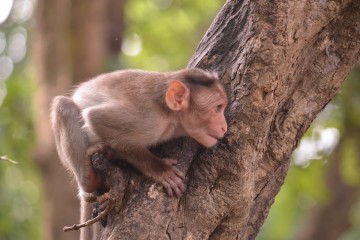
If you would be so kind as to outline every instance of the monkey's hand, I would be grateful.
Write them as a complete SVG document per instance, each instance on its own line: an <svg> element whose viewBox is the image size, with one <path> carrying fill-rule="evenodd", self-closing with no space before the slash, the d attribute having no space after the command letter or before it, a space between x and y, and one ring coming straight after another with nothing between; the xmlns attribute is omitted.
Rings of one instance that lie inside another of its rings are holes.
<svg viewBox="0 0 360 240"><path fill-rule="evenodd" d="M178 197L182 196L181 195L185 190L184 179L185 181L185 175L173 165L177 165L177 160L171 159L163 159L160 161L162 166L162 170L153 175L154 180L162 184L165 188L167 192L171 198L174 194Z"/></svg>
<svg viewBox="0 0 360 240"><path fill-rule="evenodd" d="M175 195L179 198L185 190L184 180L185 178L184 174L173 165L177 165L177 161L173 159L161 159L153 155L147 148L136 147L132 147L126 151L119 149L118 151L121 157L125 159L129 163L139 170L143 174L148 177L163 185L168 193L171 197Z"/></svg>
<svg viewBox="0 0 360 240"><path fill-rule="evenodd" d="M87 150L87 156L90 157L94 154L96 153L100 153L107 159L111 159L112 155L112 153L110 149L106 144L102 143L97 143L95 144L90 146Z"/></svg>

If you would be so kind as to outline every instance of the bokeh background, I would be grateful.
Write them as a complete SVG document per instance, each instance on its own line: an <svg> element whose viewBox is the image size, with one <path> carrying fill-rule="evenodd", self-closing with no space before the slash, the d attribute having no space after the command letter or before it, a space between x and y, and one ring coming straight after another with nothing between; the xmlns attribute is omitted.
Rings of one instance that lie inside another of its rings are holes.
<svg viewBox="0 0 360 240"><path fill-rule="evenodd" d="M64 94L73 85L101 72L132 68L161 71L175 70L185 67L201 38L223 4L220 0L123 0L85 1L55 0L0 0L0 158L0 240L55 239L76 239L77 235L65 235L61 233L62 226L58 223L64 220L68 225L75 223L64 219L71 214L77 220L78 208L74 186L69 190L70 175L59 164L54 151L48 124L48 108L51 97L56 94ZM257 239L261 240L296 239L302 240L313 239L330 239L353 240L360 239L360 69L357 65L349 76L336 99L331 102L318 117L304 136L293 155L288 176ZM67 207L73 210L62 216L59 212ZM13 159L19 163L15 165L5 159ZM63 176L60 181L52 180L59 177L58 172Z"/></svg>

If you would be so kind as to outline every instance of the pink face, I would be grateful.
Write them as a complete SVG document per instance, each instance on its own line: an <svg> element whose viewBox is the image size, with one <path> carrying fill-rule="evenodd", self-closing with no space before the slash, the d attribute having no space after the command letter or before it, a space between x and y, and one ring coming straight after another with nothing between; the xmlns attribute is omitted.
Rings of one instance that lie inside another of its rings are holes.
<svg viewBox="0 0 360 240"><path fill-rule="evenodd" d="M201 144L206 147L212 147L223 137L227 130L227 123L224 115L224 111L227 105L228 101L226 96L222 88L218 88L216 92L211 91L199 93L204 95L197 99L198 105L202 110L198 110L194 109L189 111L183 115L182 120L183 127L187 134Z"/></svg>

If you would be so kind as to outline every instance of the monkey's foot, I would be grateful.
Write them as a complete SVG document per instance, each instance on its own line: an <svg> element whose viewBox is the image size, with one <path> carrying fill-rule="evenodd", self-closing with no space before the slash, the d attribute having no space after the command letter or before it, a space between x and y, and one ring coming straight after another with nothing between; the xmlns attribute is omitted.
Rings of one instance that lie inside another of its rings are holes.
<svg viewBox="0 0 360 240"><path fill-rule="evenodd" d="M110 193L106 193L96 198L96 202L100 204L100 212L96 212L96 215L91 219L83 223L75 224L72 226L68 226L70 227L65 226L63 229L64 232L72 230L79 230L79 229L84 227L89 226L105 218L112 209L114 208L115 204L115 199Z"/></svg>
<svg viewBox="0 0 360 240"><path fill-rule="evenodd" d="M87 149L86 153L89 158L93 155L97 153L101 153L106 159L111 159L112 155L112 153L110 149L106 144L102 143L98 143L93 145L92 145Z"/></svg>

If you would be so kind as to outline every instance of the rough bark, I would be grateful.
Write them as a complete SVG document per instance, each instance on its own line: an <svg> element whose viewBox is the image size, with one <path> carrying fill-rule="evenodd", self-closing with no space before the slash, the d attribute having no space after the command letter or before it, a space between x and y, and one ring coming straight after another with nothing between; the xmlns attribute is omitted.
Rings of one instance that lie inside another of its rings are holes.
<svg viewBox="0 0 360 240"><path fill-rule="evenodd" d="M187 173L188 182L186 192L180 199L168 198L161 187L137 173L131 168L114 168L110 162L108 180L111 192L117 192L116 207L101 224L101 239L254 239L267 216L268 211L286 176L289 164L289 157L303 134L317 114L333 98L360 55L360 2L356 0L330 1L296 1L228 0L201 42L189 64L210 70L217 70L229 91L231 100L227 112L229 131L224 140L213 149L204 149L190 139L180 139L155 149L156 154L179 159L181 170Z"/></svg>
<svg viewBox="0 0 360 240"><path fill-rule="evenodd" d="M55 95L64 94L73 85L88 78L104 71L105 61L111 55L115 54L116 49L107 49L110 39L114 32L120 33L122 29L122 14L124 1L113 0L99 1L38 0L36 9L33 39L34 65L38 82L38 90L36 94L36 116L35 129L37 137L35 156L34 157L39 166L43 181L45 199L44 216L44 239L68 240L79 238L79 234L75 232L64 234L62 230L63 226L79 221L79 203L74 183L64 181L70 176L61 164L56 152L54 140L49 121L49 109L51 100ZM119 13L120 18L110 18L107 12L109 8ZM117 43L121 44L121 34L118 34ZM112 34L108 32L111 24ZM118 25L118 29L114 29L114 25Z"/></svg>

